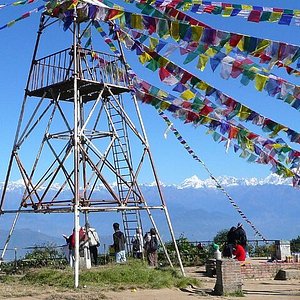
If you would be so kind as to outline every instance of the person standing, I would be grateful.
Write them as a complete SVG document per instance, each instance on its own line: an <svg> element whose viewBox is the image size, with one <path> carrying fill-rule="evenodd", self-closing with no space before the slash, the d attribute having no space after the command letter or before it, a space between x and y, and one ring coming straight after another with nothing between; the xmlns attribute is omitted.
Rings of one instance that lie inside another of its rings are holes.
<svg viewBox="0 0 300 300"><path fill-rule="evenodd" d="M71 253L70 262L70 266L73 267L75 259L75 229L74 227L72 234L68 237L69 247ZM84 255L84 246L86 243L86 235L83 227L80 227L79 232L79 255L82 256Z"/></svg>
<svg viewBox="0 0 300 300"><path fill-rule="evenodd" d="M113 242L114 252L115 250L116 263L122 263L126 262L125 246L126 240L125 242L125 237L123 233L124 232L121 232L119 227L119 223L114 223L113 226L114 231L113 238Z"/></svg>
<svg viewBox="0 0 300 300"><path fill-rule="evenodd" d="M227 235L227 239L226 244L223 250L223 257L226 257L231 258L233 254L233 248L235 244L236 240L236 227L234 226L232 226L228 232Z"/></svg>
<svg viewBox="0 0 300 300"><path fill-rule="evenodd" d="M150 234L148 235L147 236L145 240L145 249L149 266L153 267L157 267L158 263L158 256L157 252L158 248L158 241L155 228L151 228L150 230Z"/></svg>
<svg viewBox="0 0 300 300"><path fill-rule="evenodd" d="M131 241L132 243L133 253L133 257L136 258L140 259L143 258L143 249L144 243L143 239L142 232L141 228L137 227L139 228L136 228L136 232Z"/></svg>
<svg viewBox="0 0 300 300"><path fill-rule="evenodd" d="M92 257L95 265L96 266L98 262L98 248L96 248L100 246L100 240L98 234L95 229L96 228L92 228L89 223L86 223L86 228L88 239L90 255L91 255L91 260L92 262Z"/></svg>

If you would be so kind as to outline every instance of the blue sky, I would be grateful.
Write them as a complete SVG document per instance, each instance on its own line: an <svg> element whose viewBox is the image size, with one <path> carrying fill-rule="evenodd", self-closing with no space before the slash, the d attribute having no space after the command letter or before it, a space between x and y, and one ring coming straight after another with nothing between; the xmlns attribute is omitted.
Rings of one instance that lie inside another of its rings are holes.
<svg viewBox="0 0 300 300"><path fill-rule="evenodd" d="M20 110L38 27L40 13L35 13L29 18L21 21L9 28L0 31L1 42L0 47L1 66L0 71L0 103L1 115L0 120L1 136L0 153L1 157L0 168L0 181L3 181L11 150ZM155 110L150 106L142 104L141 109L160 181L169 184L178 183L195 174L203 180L209 176L192 158L170 132L166 140L163 136L166 126ZM270 166L266 165L250 164L231 151L225 152L224 144L219 144L213 141L210 135L205 134L205 128L194 128L190 125L184 125L178 120L173 120L175 126L199 156L207 165L215 176L227 175L238 177L265 177L270 174ZM236 79L225 80L220 77L218 68L213 74L209 65L203 73L193 67L190 71L194 72L200 78L206 81L262 114L290 127L295 130L300 132L299 112L275 98L268 96L266 92L257 92L251 82L246 88ZM215 28L293 44L299 44L299 35L300 27L279 25L275 23L252 23L237 17L233 18L224 18L220 16L208 15L197 15L193 16ZM43 3L39 1L31 5L11 7L0 10L0 27ZM300 9L299 1L250 1L232 1L228 0L224 2L296 9ZM129 53L128 62L141 73L142 77L153 84L161 87L157 74L143 69L136 61L135 54ZM60 27L60 32L50 33L43 45L43 52L49 53L63 42L65 33ZM296 84L300 84L299 79L278 71L277 74ZM149 178L145 176L142 180L147 183Z"/></svg>

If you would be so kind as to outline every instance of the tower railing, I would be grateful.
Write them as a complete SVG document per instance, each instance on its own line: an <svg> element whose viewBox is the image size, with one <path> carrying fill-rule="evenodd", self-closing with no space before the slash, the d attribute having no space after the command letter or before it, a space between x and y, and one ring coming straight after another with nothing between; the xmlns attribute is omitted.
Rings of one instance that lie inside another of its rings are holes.
<svg viewBox="0 0 300 300"><path fill-rule="evenodd" d="M80 58L79 67L79 72L78 76L79 80L89 81L125 87L129 86L124 65L118 56L113 55L81 48L78 49L79 53L78 57ZM34 91L65 82L73 78L74 74L73 65L73 49L68 48L34 61L33 65L33 69L31 73L29 87L29 92Z"/></svg>

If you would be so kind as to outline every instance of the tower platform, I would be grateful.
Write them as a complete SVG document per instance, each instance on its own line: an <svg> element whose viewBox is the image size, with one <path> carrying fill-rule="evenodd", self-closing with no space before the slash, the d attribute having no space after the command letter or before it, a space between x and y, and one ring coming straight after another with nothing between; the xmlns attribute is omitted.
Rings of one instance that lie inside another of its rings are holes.
<svg viewBox="0 0 300 300"><path fill-rule="evenodd" d="M102 91L102 98L105 98L112 95L112 94L117 95L125 92L129 92L130 88L117 85L88 80L80 79L77 82L80 93L84 102L96 100L100 92ZM59 99L61 100L73 102L74 98L74 78L70 78L70 79L43 87L31 91L27 91L28 96L42 97L51 99L55 96L59 95Z"/></svg>
<svg viewBox="0 0 300 300"><path fill-rule="evenodd" d="M84 49L78 46L76 50L78 59L77 82L77 88L84 102L95 100L102 91L101 97L104 98L112 95L116 95L130 91L126 70L124 64L118 56L90 50L91 49ZM72 102L74 97L74 81L75 73L73 69L74 63L74 52L73 48L69 48L44 57L33 62L33 69L30 78L28 88L26 92L28 96L32 96L48 98L59 97L59 99Z"/></svg>

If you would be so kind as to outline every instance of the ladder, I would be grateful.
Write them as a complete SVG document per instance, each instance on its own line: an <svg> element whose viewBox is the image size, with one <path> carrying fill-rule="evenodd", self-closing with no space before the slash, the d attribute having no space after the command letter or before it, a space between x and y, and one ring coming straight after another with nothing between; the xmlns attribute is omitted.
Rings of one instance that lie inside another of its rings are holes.
<svg viewBox="0 0 300 300"><path fill-rule="evenodd" d="M116 174L121 176L116 176L118 193L120 201L128 207L133 206L137 206L139 203L141 198L138 193L134 185L132 172L133 168L130 147L128 135L126 119L122 111L121 106L123 107L122 97L119 94L118 100L113 97L110 97L106 104L107 104L107 109L109 116L109 124L108 124L110 132L113 132L116 137L113 142L112 147L112 152L114 165ZM126 242L127 252L132 254L132 239L136 232L136 228L142 228L142 224L139 210L122 210L122 218Z"/></svg>

